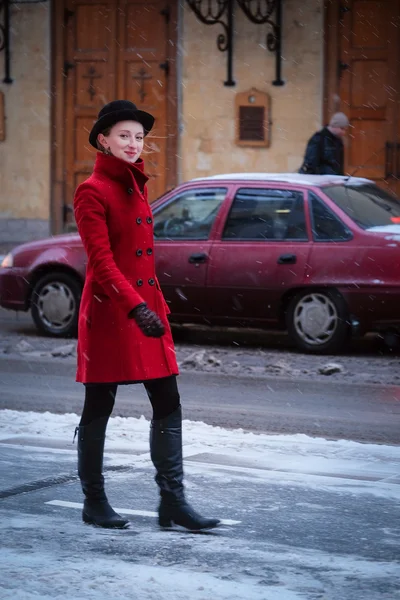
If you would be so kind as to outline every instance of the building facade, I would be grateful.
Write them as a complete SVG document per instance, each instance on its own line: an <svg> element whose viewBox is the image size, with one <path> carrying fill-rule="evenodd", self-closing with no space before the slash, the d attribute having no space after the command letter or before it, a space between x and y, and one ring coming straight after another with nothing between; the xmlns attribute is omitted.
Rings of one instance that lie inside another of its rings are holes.
<svg viewBox="0 0 400 600"><path fill-rule="evenodd" d="M346 142L346 172L372 178L396 191L399 171L400 127L400 0L153 0L1 0L0 8L0 247L68 230L73 223L72 206L74 188L89 175L96 152L88 145L88 133L101 106L114 98L126 98L156 115L156 128L146 140L146 160L152 200L184 179L225 172L294 172L299 168L308 138L338 110L344 110L352 123Z"/></svg>

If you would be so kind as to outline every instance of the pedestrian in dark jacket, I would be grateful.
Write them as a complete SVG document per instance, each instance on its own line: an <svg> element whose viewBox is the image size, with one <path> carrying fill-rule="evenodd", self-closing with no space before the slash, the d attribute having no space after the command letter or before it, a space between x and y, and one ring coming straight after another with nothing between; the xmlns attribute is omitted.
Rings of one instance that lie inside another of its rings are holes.
<svg viewBox="0 0 400 600"><path fill-rule="evenodd" d="M85 385L85 402L79 426L75 429L78 437L78 472L85 497L82 517L85 522L108 528L125 528L130 523L111 508L105 493L102 469L106 427L114 405L118 384L144 383L153 411L150 432L150 454L157 473L156 480L160 488L159 525L167 528L174 523L192 530L210 529L220 524L217 519L204 518L195 512L185 499L183 481L182 448L182 421L180 399L176 380L178 369L173 341L167 315L169 311L155 273L152 212L148 203L144 165L141 155L145 137L155 123L153 116L139 109L130 101L118 100L109 103L101 110L89 136L89 143L99 150L92 175L76 189L74 201L76 223L88 257L87 270L79 314L77 380Z"/></svg>
<svg viewBox="0 0 400 600"><path fill-rule="evenodd" d="M303 164L299 171L300 173L313 174L321 174L344 175L344 147L342 139L346 132L350 122L344 113L339 112L333 115L328 126L324 127L321 131L315 133L308 142L306 150Z"/></svg>

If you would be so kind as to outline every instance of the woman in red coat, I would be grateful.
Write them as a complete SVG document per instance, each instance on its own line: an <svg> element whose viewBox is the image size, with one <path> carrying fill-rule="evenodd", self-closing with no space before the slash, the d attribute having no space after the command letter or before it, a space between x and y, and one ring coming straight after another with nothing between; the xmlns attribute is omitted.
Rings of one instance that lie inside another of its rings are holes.
<svg viewBox="0 0 400 600"><path fill-rule="evenodd" d="M77 188L74 200L75 219L88 257L87 272L81 303L79 320L77 381L85 383L85 402L80 423L76 430L78 437L78 471L85 498L82 516L84 521L103 527L125 528L130 523L114 511L108 502L104 489L104 478L102 472L106 426L113 409L118 384L144 383L153 411L150 433L150 454L157 473L156 480L160 488L159 525L167 528L174 523L192 530L210 529L220 524L217 519L203 518L192 509L185 499L183 484L181 410L176 378L178 372L173 341L167 315L169 310L164 299L155 272L152 214L147 200L146 177L141 156L145 137L154 124L154 118L128 101L118 100L109 103L101 110L89 136L89 143L99 150L92 175Z"/></svg>

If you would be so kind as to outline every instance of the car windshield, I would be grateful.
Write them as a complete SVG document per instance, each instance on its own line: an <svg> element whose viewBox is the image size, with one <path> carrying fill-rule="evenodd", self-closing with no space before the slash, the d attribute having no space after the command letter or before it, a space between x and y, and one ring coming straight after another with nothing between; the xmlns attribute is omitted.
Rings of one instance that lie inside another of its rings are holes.
<svg viewBox="0 0 400 600"><path fill-rule="evenodd" d="M366 230L388 232L392 230L398 231L400 223L400 201L394 196L372 183L353 184L348 184L323 187L323 192L338 206L360 227Z"/></svg>

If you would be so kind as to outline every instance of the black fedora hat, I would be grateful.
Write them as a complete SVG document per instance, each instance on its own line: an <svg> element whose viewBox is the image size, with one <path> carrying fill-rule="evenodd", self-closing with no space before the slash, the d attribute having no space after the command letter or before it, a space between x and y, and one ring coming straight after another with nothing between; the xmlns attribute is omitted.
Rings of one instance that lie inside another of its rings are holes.
<svg viewBox="0 0 400 600"><path fill-rule="evenodd" d="M129 120L136 121L142 124L144 129L144 134L147 135L154 125L155 118L149 113L138 109L135 104L127 100L115 100L105 105L99 112L97 121L94 124L89 136L89 141L92 146L97 148L97 139L98 135L110 127L121 121L125 121Z"/></svg>

